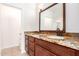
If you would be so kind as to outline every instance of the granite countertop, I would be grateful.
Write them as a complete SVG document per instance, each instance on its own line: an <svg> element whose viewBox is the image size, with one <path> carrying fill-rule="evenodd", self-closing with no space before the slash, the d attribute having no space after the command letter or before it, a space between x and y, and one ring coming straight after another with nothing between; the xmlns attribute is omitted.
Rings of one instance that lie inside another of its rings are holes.
<svg viewBox="0 0 79 59"><path fill-rule="evenodd" d="M25 33L25 35L30 36L43 40L54 43L64 46L77 50L79 50L79 37L74 37L62 36L65 38L63 40L59 39L61 40L49 38L46 36L51 36L49 34L45 34L35 33ZM56 35L51 35L54 36Z"/></svg>

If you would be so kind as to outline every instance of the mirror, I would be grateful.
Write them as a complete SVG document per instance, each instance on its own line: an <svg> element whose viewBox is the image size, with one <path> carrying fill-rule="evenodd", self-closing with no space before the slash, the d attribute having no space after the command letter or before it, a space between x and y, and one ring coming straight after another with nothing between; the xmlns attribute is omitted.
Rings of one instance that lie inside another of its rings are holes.
<svg viewBox="0 0 79 59"><path fill-rule="evenodd" d="M65 29L65 20L64 22L65 18L64 15L65 17L64 11L65 9L64 4L61 3L57 4L59 3L55 3L49 6L43 10L41 10L39 14L40 14L40 31L56 31L58 27L59 28L61 32L62 30L64 33Z"/></svg>

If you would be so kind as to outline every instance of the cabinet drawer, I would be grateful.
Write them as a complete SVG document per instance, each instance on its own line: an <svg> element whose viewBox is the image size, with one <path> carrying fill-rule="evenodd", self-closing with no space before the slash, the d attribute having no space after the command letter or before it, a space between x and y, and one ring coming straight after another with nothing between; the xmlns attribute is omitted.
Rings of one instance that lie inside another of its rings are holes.
<svg viewBox="0 0 79 59"><path fill-rule="evenodd" d="M35 50L35 55L38 56L56 56L56 55L43 48L38 45L36 45Z"/></svg>
<svg viewBox="0 0 79 59"><path fill-rule="evenodd" d="M49 50L57 55L66 56L70 56L73 55L71 56L75 55L75 51L70 48L65 47L54 43L47 42L43 40L39 39L41 40L36 39L36 44L38 44L43 47Z"/></svg>

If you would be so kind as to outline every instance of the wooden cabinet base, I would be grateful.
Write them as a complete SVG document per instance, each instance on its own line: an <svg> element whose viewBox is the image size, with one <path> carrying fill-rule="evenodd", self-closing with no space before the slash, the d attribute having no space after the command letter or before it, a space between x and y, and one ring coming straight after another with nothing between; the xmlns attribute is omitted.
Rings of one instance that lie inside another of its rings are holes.
<svg viewBox="0 0 79 59"><path fill-rule="evenodd" d="M28 36L28 45L27 43L28 47L28 48L27 51L28 49L28 54L31 56L79 56L79 51L68 47L63 46L53 43L47 41L41 40L43 39L38 39L34 37ZM26 43L25 41L25 46L26 46ZM25 47L26 49L27 47Z"/></svg>

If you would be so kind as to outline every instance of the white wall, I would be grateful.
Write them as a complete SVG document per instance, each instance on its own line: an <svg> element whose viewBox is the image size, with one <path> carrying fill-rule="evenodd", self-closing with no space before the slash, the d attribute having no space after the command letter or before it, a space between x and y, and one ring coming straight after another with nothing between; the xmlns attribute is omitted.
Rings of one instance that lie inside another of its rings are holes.
<svg viewBox="0 0 79 59"><path fill-rule="evenodd" d="M34 4L28 4L27 3L26 8L23 9L24 13L23 11L22 18L25 20L22 21L23 25L24 31L38 31L39 27L38 28L39 23L37 18L36 20L37 15L36 17L36 5Z"/></svg>
<svg viewBox="0 0 79 59"><path fill-rule="evenodd" d="M1 26L2 22L0 18L0 56L1 54L1 50L2 38L2 31ZM0 17L1 19L1 15L0 13ZM1 11L1 7L0 9Z"/></svg>
<svg viewBox="0 0 79 59"><path fill-rule="evenodd" d="M79 3L69 3L71 4L66 4L66 32L68 32L79 33Z"/></svg>
<svg viewBox="0 0 79 59"><path fill-rule="evenodd" d="M17 7L22 9L22 26L24 31L38 31L39 29L39 21L37 17L38 17L36 13L37 12L36 9L36 4L30 3L19 3L15 4L17 3L12 3L10 4L9 2L9 5Z"/></svg>
<svg viewBox="0 0 79 59"><path fill-rule="evenodd" d="M39 29L39 22L37 14L38 16L38 12L36 11L37 7L36 9L36 4L31 4L33 3L29 4L31 3L16 3L18 4L14 3L9 3L4 5L14 6L13 7L21 8L22 13L21 14L21 18L22 16L21 21L22 30L21 33L22 33L21 36L22 34L20 42L21 43L20 47L21 45L21 51L22 53L26 51L24 50L25 48L25 42L24 31L38 31Z"/></svg>
<svg viewBox="0 0 79 59"><path fill-rule="evenodd" d="M1 53L1 30L0 32L0 55ZM1 28L1 21L0 23L0 30ZM0 16L1 16L1 15L0 14Z"/></svg>
<svg viewBox="0 0 79 59"><path fill-rule="evenodd" d="M23 10L22 15L22 26L25 32L26 31L38 31L39 26L38 28L39 24L39 20L37 19L39 19L38 15L39 17L38 12L40 11L35 11L39 9L36 8L36 4L28 3L24 3L26 4L22 3L24 4L17 3L19 4L9 4L16 7L22 8L22 12ZM78 25L79 19L78 21L79 17L78 14L79 16L79 4L77 3L68 3L70 4L66 4L66 32L76 32L74 33L79 32L79 28ZM48 3L48 5L49 5L49 4ZM35 13L36 13L36 14L35 15ZM72 28L72 26L73 26L73 27Z"/></svg>
<svg viewBox="0 0 79 59"><path fill-rule="evenodd" d="M1 23L0 24L1 28L0 26L1 30L0 28L1 35L1 39L0 37L1 41L1 49L12 47L20 45L19 44L19 38L20 38L19 34L21 30L21 22L20 24L21 20L21 10L19 9L8 6L0 4L0 21Z"/></svg>

